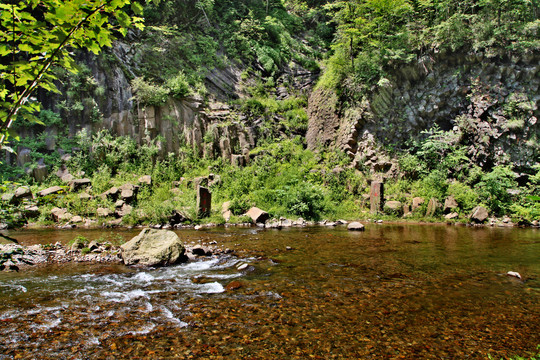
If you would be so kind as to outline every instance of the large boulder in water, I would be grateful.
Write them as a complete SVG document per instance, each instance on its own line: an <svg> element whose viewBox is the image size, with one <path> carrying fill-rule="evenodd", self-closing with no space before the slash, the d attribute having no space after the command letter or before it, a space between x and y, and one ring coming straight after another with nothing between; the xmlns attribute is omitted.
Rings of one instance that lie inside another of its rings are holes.
<svg viewBox="0 0 540 360"><path fill-rule="evenodd" d="M121 246L123 262L127 265L133 265L135 264L147 266L166 266L181 262L186 260L185 249L177 234L172 231L152 229L143 229L140 234L125 244Z"/></svg>
<svg viewBox="0 0 540 360"><path fill-rule="evenodd" d="M364 231L365 229L364 225L359 222L350 222L352 223L348 224L348 230L353 231Z"/></svg>

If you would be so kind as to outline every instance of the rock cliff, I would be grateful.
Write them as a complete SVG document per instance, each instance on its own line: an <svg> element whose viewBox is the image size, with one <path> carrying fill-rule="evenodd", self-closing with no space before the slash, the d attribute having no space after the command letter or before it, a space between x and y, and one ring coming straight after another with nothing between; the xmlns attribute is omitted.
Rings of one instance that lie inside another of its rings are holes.
<svg viewBox="0 0 540 360"><path fill-rule="evenodd" d="M529 168L538 162L540 152L538 119L540 115L540 54L536 53L517 55L503 53L497 54L450 54L446 53L423 57L414 63L397 66L388 70L388 76L382 79L362 103L337 115L335 103L335 95L328 92L316 91L310 97L309 108L314 110L309 112L308 146L314 150L318 144L329 144L349 154L358 165L377 166L390 170L391 164L386 161L380 161L381 153L373 150L377 147L390 146L396 148L404 148L408 141L422 138L422 132L436 125L441 129L455 132L460 142L469 146L469 155L480 165L511 163L523 168ZM324 107L323 111L315 110Z"/></svg>

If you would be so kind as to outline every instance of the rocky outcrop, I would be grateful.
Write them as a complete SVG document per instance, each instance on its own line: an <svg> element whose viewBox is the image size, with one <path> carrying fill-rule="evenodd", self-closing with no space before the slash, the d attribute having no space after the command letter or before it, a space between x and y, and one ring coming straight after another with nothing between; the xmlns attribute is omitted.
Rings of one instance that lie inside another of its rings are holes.
<svg viewBox="0 0 540 360"><path fill-rule="evenodd" d="M62 83L58 87L64 94L58 95L39 93L39 100L46 109L55 109L61 101L74 102L82 99L86 100L84 110L61 110L63 119L67 122L59 126L46 127L48 151L57 151L70 153L74 149L59 149L59 142L53 141L61 130L67 129L70 139L83 129L89 133L105 129L118 136L127 136L133 138L139 146L153 142L159 147L159 156L164 157L169 153L179 154L186 145L191 147L200 156L211 158L223 157L226 161L234 160L242 165L249 161L249 150L254 148L262 122L256 123L257 119L247 119L226 104L229 100L237 98L241 92L240 74L243 70L243 64L234 64L212 69L207 72L205 82L210 95L207 100L197 95L181 99L169 98L165 104L157 106L148 105L136 102L130 80L141 75L138 47L123 41L116 41L110 51L98 57L86 52L77 53L77 61L84 64L89 71L88 79L92 81L87 87L76 91L74 96ZM21 149L18 158L7 156L10 163L17 163L22 167L33 160L29 149ZM46 176L47 164L39 164L35 175L41 179ZM24 137L37 135L31 129L20 135ZM66 178L66 182L73 179L70 174L63 174ZM134 40L134 34L129 34L129 41ZM298 74L291 74L294 79Z"/></svg>
<svg viewBox="0 0 540 360"><path fill-rule="evenodd" d="M376 213L383 210L384 202L385 202L384 195L384 183L380 182L373 181L370 186L370 209L371 213Z"/></svg>
<svg viewBox="0 0 540 360"><path fill-rule="evenodd" d="M183 244L179 238L174 232L166 230L143 229L140 234L121 246L122 252L121 256L126 265L161 266L171 265L180 262L185 261L185 249Z"/></svg>
<svg viewBox="0 0 540 360"><path fill-rule="evenodd" d="M490 54L480 52L466 54L460 53L446 53L426 55L409 64L400 64L392 69L387 69L387 77L381 80L365 101L337 116L335 111L336 105L328 94L314 92L310 99L310 107L316 110L328 101L328 109L309 112L309 144L328 144L354 157L356 167L365 166L368 160L384 168L378 171L388 171L391 165L374 157L385 157L380 150L382 146L404 147L409 139L422 139L422 132L438 125L442 130L453 131L458 141L469 146L468 155L480 165L496 165L510 162L523 168L533 167L540 153L540 146L537 141L531 141L540 133L539 116L540 96L539 89L540 53L525 53L519 56L507 53ZM370 135L375 142L369 144Z"/></svg>
<svg viewBox="0 0 540 360"><path fill-rule="evenodd" d="M333 91L325 89L318 89L313 92L310 97L307 110L309 121L306 138L308 149L313 150L323 146L328 146L335 143L337 139L337 131L340 126L340 118L338 114L338 97Z"/></svg>

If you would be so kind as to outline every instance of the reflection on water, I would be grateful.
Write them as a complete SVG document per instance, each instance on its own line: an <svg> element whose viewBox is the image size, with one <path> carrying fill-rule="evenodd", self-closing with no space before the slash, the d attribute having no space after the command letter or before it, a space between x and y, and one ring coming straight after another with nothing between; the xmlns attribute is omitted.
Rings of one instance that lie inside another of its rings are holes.
<svg viewBox="0 0 540 360"><path fill-rule="evenodd" d="M262 231L258 229L216 229L205 231L178 231L185 241L215 241L221 246L235 249L238 257L229 256L160 269L137 269L109 265L49 267L20 274L0 273L0 359L29 358L253 358L257 359L354 358L429 358L456 359L531 353L540 342L540 232L534 229L476 228L449 226L395 225L368 225L364 233L349 232L344 228L315 228ZM68 241L77 235L95 238L103 236L102 232L18 232L9 234L26 243ZM224 287L234 279L242 284L238 290L225 291ZM237 271L240 260L251 264L250 271ZM507 270L520 272L524 281L506 276ZM138 231L120 232L127 240Z"/></svg>

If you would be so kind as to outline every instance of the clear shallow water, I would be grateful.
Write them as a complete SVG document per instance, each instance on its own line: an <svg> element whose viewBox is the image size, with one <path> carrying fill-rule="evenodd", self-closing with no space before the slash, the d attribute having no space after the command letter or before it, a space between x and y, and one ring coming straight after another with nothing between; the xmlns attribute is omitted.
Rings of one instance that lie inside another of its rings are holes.
<svg viewBox="0 0 540 360"><path fill-rule="evenodd" d="M110 265L49 267L20 274L0 274L0 357L87 359L112 358L246 358L262 359L293 358L373 358L441 358L445 359L486 358L488 353L498 356L530 353L540 344L540 232L534 229L476 228L424 225L367 225L365 233L352 233L343 228L328 229L320 228L273 230L219 228L206 231L178 231L186 241L215 241L221 246L235 249L237 255L159 269L136 269ZM13 237L26 243L68 241L78 234L97 239L105 232L10 232ZM240 272L235 269L239 262L249 262L255 271ZM237 290L225 291L224 287L232 281L239 281L242 286ZM520 271L524 281L506 276L507 271ZM139 231L119 233L129 239Z"/></svg>

